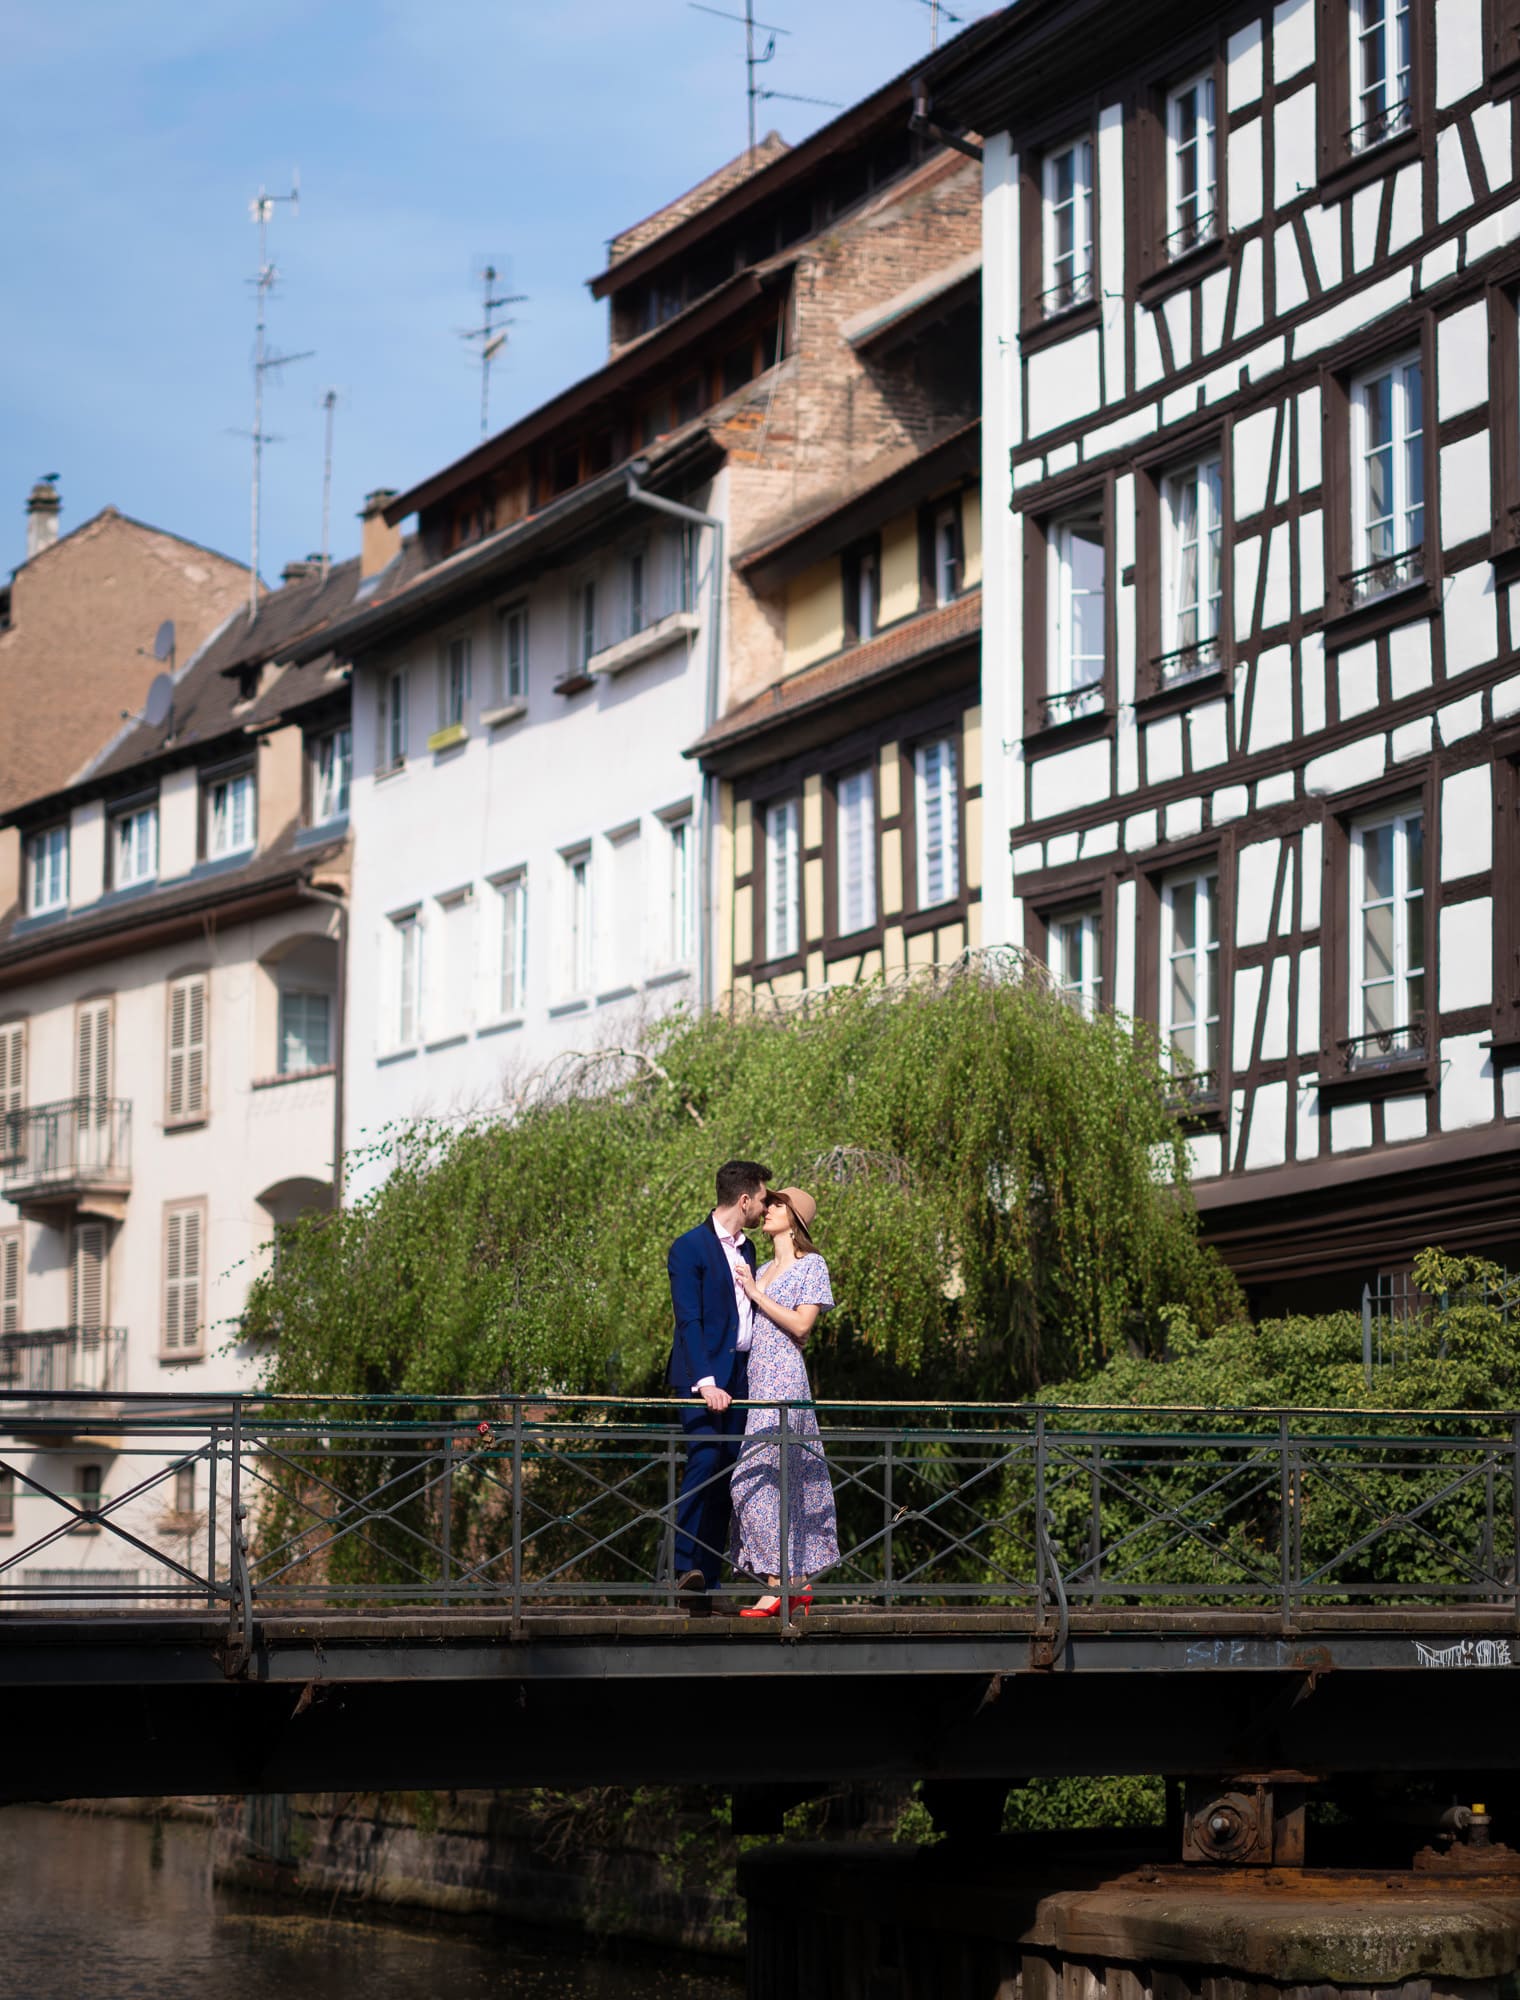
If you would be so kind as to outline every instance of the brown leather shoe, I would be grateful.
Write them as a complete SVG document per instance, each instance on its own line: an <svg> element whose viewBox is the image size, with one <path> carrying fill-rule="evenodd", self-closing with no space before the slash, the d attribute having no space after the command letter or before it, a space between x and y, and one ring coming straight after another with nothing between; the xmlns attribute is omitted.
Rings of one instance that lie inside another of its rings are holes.
<svg viewBox="0 0 1520 2000"><path fill-rule="evenodd" d="M705 1617L711 1615L712 1607L708 1594L706 1582L700 1571L694 1569L686 1572L677 1578L675 1587L683 1608L689 1617Z"/></svg>

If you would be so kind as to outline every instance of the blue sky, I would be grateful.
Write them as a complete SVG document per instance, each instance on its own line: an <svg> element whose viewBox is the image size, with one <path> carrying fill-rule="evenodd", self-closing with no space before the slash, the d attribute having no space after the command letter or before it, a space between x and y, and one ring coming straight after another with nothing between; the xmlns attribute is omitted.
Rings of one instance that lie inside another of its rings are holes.
<svg viewBox="0 0 1520 2000"><path fill-rule="evenodd" d="M357 547L356 511L367 489L411 484L478 438L479 371L455 331L479 318L478 266L505 261L513 291L529 294L492 381L493 430L600 362L606 311L585 290L611 235L693 184L745 144L743 30L673 0L111 0L0 0L6 110L0 126L0 251L6 276L0 348L0 574L23 559L25 493L40 474L59 473L65 531L107 504L245 559L248 552L249 445L252 294L257 242L247 206L261 184L282 192L300 167L300 216L279 210L271 242L282 280L269 312L273 347L317 352L274 381L264 423L285 440L266 452L261 569L266 579L320 545L323 390L338 389L332 544L339 555ZM929 50L926 0L761 0L761 17L790 30L762 79L776 89L851 103ZM760 115L795 142L833 112L775 100ZM993 10L989 0L954 0L967 20Z"/></svg>

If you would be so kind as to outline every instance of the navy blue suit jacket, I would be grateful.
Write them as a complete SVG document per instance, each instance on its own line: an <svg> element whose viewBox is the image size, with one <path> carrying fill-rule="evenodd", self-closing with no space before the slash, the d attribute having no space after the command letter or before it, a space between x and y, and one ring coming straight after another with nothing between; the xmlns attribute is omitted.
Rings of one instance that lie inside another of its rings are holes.
<svg viewBox="0 0 1520 2000"><path fill-rule="evenodd" d="M689 1394L696 1383L709 1375L720 1388L729 1389L737 1363L738 1310L733 1275L711 1215L704 1222L678 1238L669 1249L668 1266L675 1325L668 1381L680 1394ZM741 1238L741 1251L753 1272L757 1264L754 1249L746 1236Z"/></svg>

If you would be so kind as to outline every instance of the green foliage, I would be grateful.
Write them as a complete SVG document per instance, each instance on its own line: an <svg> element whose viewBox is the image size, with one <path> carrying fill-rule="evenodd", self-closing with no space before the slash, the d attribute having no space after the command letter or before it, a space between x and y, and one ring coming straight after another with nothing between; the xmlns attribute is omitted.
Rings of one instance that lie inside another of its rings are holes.
<svg viewBox="0 0 1520 2000"><path fill-rule="evenodd" d="M1009 1792L1004 1808L1003 1831L1007 1833L1056 1833L1089 1829L1149 1829L1165 1825L1165 1782L1160 1776L1040 1778Z"/></svg>
<svg viewBox="0 0 1520 2000"><path fill-rule="evenodd" d="M283 1240L278 1269L252 1287L241 1335L266 1343L269 1386L281 1392L445 1394L646 1389L659 1382L671 1335L664 1248L708 1211L714 1167L727 1156L756 1157L819 1195L818 1245L829 1259L839 1310L825 1321L816 1368L823 1394L901 1394L909 1377L933 1380L937 1394L1012 1398L1050 1377L1161 1343L1169 1312L1211 1330L1239 1311L1238 1293L1220 1261L1199 1245L1179 1135L1152 1037L1113 1016L1087 1021L1034 977L976 963L929 984L845 990L790 1014L741 1020L673 1015L631 1051L607 1052L526 1093L508 1120L400 1130L385 1145L388 1176L377 1192L336 1216L307 1222Z"/></svg>

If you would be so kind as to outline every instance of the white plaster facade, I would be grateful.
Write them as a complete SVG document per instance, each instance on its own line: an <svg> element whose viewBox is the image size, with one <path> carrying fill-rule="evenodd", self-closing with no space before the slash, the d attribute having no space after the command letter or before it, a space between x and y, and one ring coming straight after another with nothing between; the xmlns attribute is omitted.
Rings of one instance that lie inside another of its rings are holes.
<svg viewBox="0 0 1520 2000"><path fill-rule="evenodd" d="M697 766L683 754L708 721L714 532L631 507L595 553L526 577L506 557L496 580L470 610L432 620L414 637L365 652L356 681L352 822L356 848L348 1009L345 1135L351 1190L360 1194L384 1177L384 1131L399 1122L499 1112L560 1057L617 1043L640 1021L699 1003L704 798ZM721 516L727 501L725 472L680 495L680 504ZM470 682L461 707L449 707L450 649L468 642ZM526 613L526 647L514 680L506 621ZM636 553L644 565L638 606L629 603L629 565ZM595 627L588 646L583 624L587 583L595 585ZM397 676L404 676L406 717L395 734Z"/></svg>

